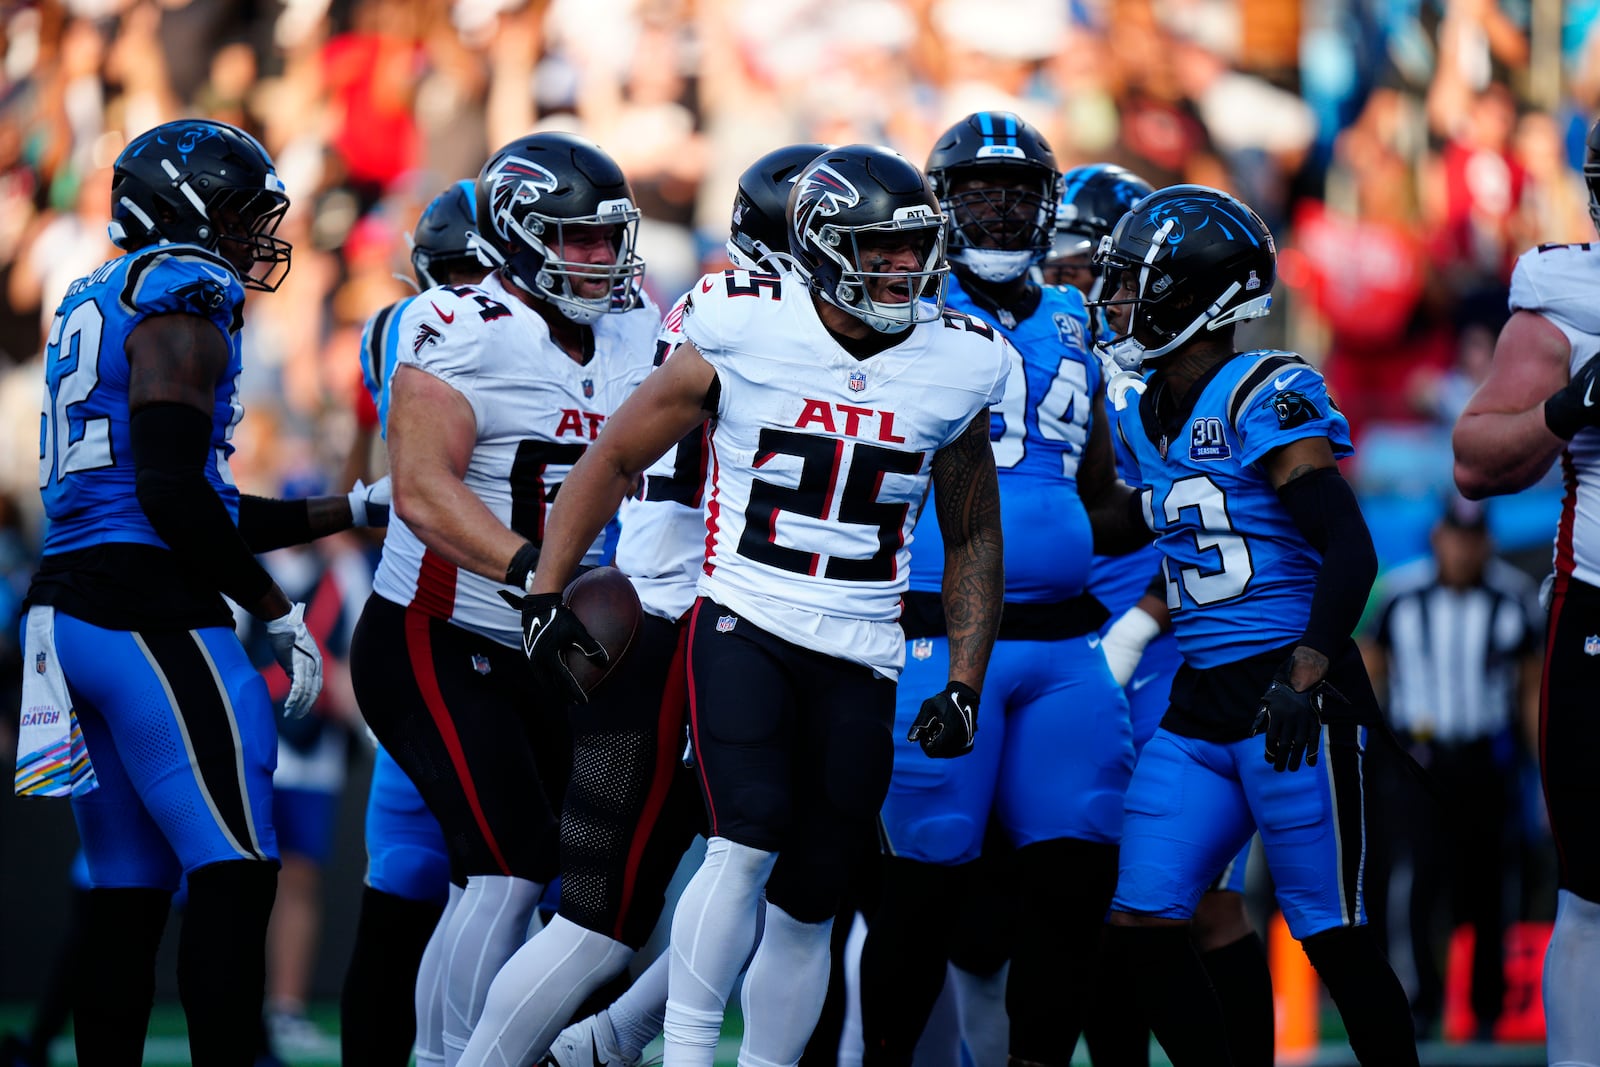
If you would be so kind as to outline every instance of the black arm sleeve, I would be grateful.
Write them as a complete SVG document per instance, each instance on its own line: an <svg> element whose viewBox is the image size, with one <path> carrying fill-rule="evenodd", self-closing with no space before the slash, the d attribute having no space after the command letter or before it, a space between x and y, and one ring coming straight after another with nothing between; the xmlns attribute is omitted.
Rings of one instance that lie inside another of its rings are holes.
<svg viewBox="0 0 1600 1067"><path fill-rule="evenodd" d="M257 553L293 545L307 544L321 535L311 527L308 499L285 500L250 496L241 494L238 518L238 530L250 550Z"/></svg>
<svg viewBox="0 0 1600 1067"><path fill-rule="evenodd" d="M223 503L206 478L205 465L212 461L212 422L203 412L184 404L158 402L133 413L129 424L135 471L137 499L155 531L178 556L208 578L218 590L244 606L252 606L273 587L273 580L254 558Z"/></svg>
<svg viewBox="0 0 1600 1067"><path fill-rule="evenodd" d="M1377 574L1378 564L1371 536L1351 488L1334 467L1319 469L1288 482L1278 490L1278 497L1302 534L1323 557L1313 594L1310 617L1301 643L1333 659L1355 632Z"/></svg>

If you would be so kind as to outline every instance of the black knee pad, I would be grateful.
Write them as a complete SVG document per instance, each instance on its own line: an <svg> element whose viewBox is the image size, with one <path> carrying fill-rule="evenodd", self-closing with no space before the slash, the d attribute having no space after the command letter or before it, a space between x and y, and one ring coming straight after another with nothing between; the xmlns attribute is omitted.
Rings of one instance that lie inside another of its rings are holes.
<svg viewBox="0 0 1600 1067"><path fill-rule="evenodd" d="M856 846L866 839L859 827L826 819L795 826L780 854L766 888L767 899L801 923L818 923L836 916L845 891L852 885L859 865L880 863L878 855L864 852Z"/></svg>
<svg viewBox="0 0 1600 1067"><path fill-rule="evenodd" d="M820 923L836 915L843 891L849 880L849 869L842 857L817 854L804 855L787 850L780 854L766 887L767 900L799 922L809 924Z"/></svg>

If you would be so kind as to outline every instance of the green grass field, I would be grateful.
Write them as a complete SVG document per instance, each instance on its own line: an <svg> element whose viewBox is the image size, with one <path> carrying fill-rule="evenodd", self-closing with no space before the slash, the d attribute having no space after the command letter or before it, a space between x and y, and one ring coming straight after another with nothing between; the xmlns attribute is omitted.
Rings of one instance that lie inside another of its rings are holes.
<svg viewBox="0 0 1600 1067"><path fill-rule="evenodd" d="M1446 1067L1529 1067L1545 1063L1542 1047L1533 1045L1455 1045L1433 1042L1422 1047L1422 1064ZM153 1013L143 1067L190 1067L183 1010L176 1002L158 1002ZM1344 1040L1337 1016L1330 1013L1322 1021L1323 1044L1314 1054L1280 1057L1281 1067L1354 1067L1356 1062ZM338 1016L336 1004L324 1003L313 1005L309 1017L329 1036L325 1051L282 1057L289 1067L339 1067L337 1042ZM730 1008L717 1058L717 1067L734 1067L743 1023L735 1004ZM0 1034L25 1028L31 1014L26 1004L0 1003ZM69 1035L53 1045L51 1063L56 1067L76 1064ZM1151 1067L1171 1067L1158 1048L1153 1048ZM1080 1043L1073 1065L1089 1065L1089 1060ZM646 1061L660 1054L659 1041L645 1053Z"/></svg>

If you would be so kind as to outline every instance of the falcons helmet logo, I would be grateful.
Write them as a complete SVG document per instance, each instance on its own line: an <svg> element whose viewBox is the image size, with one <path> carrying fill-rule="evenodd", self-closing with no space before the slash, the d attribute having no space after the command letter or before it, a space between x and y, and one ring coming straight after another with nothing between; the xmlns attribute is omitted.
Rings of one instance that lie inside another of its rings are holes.
<svg viewBox="0 0 1600 1067"><path fill-rule="evenodd" d="M794 216L798 233L812 232L814 223L819 216L836 216L842 209L857 206L861 200L858 190L849 182L826 164L820 164L809 171L799 181L796 195Z"/></svg>
<svg viewBox="0 0 1600 1067"><path fill-rule="evenodd" d="M511 155L506 158L488 177L491 184L489 199L495 228L502 238L511 239L513 227L519 226L520 208L536 203L545 192L556 192L559 184L555 175L542 166Z"/></svg>

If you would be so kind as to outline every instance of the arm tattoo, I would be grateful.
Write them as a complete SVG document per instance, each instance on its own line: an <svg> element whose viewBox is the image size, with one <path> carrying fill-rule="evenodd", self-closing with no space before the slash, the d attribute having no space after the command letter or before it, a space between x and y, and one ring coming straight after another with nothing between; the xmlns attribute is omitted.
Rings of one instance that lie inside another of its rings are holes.
<svg viewBox="0 0 1600 1067"><path fill-rule="evenodd" d="M1312 464L1301 464L1292 469L1284 480L1285 485L1303 476L1310 474L1319 469L1318 467Z"/></svg>
<svg viewBox="0 0 1600 1067"><path fill-rule="evenodd" d="M950 653L950 676L980 689L998 626L1004 597L1003 550L999 492L989 435L988 409L981 411L958 439L937 453L933 462L935 504L946 548L942 596Z"/></svg>
<svg viewBox="0 0 1600 1067"><path fill-rule="evenodd" d="M1327 656L1307 646L1300 645L1293 650L1290 660L1290 682L1292 687L1302 691L1324 680L1330 667L1330 662Z"/></svg>

